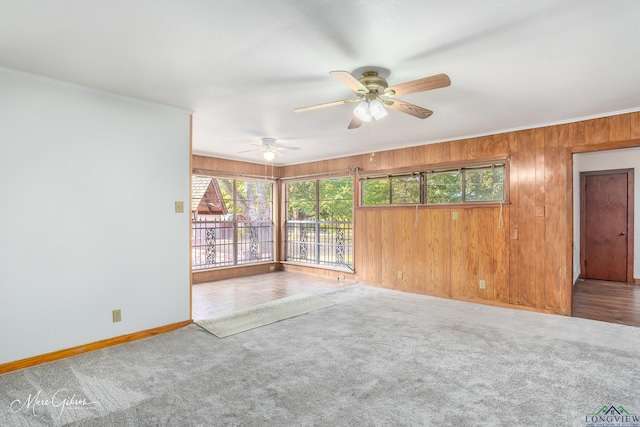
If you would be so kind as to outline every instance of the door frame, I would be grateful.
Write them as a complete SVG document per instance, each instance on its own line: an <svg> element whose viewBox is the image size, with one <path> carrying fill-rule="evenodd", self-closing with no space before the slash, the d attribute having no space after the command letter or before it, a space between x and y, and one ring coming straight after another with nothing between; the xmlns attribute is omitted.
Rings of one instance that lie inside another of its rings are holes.
<svg viewBox="0 0 640 427"><path fill-rule="evenodd" d="M634 282L634 274L633 270L634 260L634 168L627 168L625 169L618 169L580 172L580 275L583 276L585 270L586 224L586 177L596 175L627 174L627 255L626 282L630 283Z"/></svg>

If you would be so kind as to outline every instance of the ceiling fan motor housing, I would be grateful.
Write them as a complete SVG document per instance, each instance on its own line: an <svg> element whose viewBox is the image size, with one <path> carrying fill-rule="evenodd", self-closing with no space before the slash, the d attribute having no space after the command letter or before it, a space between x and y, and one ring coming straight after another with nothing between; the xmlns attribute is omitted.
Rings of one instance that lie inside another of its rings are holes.
<svg viewBox="0 0 640 427"><path fill-rule="evenodd" d="M263 137L262 139L263 147L268 148L270 148L275 147L276 139L277 138Z"/></svg>
<svg viewBox="0 0 640 427"><path fill-rule="evenodd" d="M384 93L388 86L388 82L383 78L379 76L377 72L373 71L364 72L362 78L359 79L359 82L368 89L372 93L380 94Z"/></svg>

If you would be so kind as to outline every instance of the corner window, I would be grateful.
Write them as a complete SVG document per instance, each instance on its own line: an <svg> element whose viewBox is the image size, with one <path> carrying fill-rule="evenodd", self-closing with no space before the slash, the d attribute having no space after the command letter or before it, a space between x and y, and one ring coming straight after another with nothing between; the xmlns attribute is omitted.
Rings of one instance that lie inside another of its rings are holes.
<svg viewBox="0 0 640 427"><path fill-rule="evenodd" d="M192 175L192 269L197 270L270 261L274 260L273 247L273 182L255 181Z"/></svg>

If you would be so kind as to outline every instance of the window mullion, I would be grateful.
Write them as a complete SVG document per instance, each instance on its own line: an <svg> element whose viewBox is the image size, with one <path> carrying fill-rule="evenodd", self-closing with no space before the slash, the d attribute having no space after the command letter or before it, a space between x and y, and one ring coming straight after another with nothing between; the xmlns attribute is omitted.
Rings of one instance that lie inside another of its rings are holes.
<svg viewBox="0 0 640 427"><path fill-rule="evenodd" d="M234 265L238 265L238 237L237 239L238 234L237 213L237 180L233 178L233 241L234 261Z"/></svg>
<svg viewBox="0 0 640 427"><path fill-rule="evenodd" d="M462 180L461 184L462 192L462 203L466 203L466 176L465 169L461 169L460 171L460 175Z"/></svg>
<svg viewBox="0 0 640 427"><path fill-rule="evenodd" d="M316 259L315 263L318 264L320 263L320 214L320 180L316 180L316 210L315 233L315 259Z"/></svg>

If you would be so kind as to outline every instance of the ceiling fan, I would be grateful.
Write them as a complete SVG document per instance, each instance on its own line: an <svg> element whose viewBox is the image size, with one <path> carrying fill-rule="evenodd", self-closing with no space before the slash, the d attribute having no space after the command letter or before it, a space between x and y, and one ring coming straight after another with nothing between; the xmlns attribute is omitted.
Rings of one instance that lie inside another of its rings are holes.
<svg viewBox="0 0 640 427"><path fill-rule="evenodd" d="M389 87L388 83L385 78L379 76L377 71L364 71L362 76L359 80L348 71L330 71L331 75L349 87L356 95L356 99L348 99L309 106L295 109L295 113L355 102L360 102L354 110L352 119L348 126L348 130L360 127L363 121L377 120L387 115L385 107L408 114L421 119L427 118L433 114L431 110L399 100L392 97L415 93L449 86L451 82L447 74L439 74L403 83Z"/></svg>
<svg viewBox="0 0 640 427"><path fill-rule="evenodd" d="M265 160L270 161L274 160L277 155L282 156L281 150L299 150L299 147L284 146L276 142L276 138L264 137L260 140L262 140L262 144L250 144L253 146L260 147L258 148L241 151L238 153L244 153L256 151L261 151Z"/></svg>

